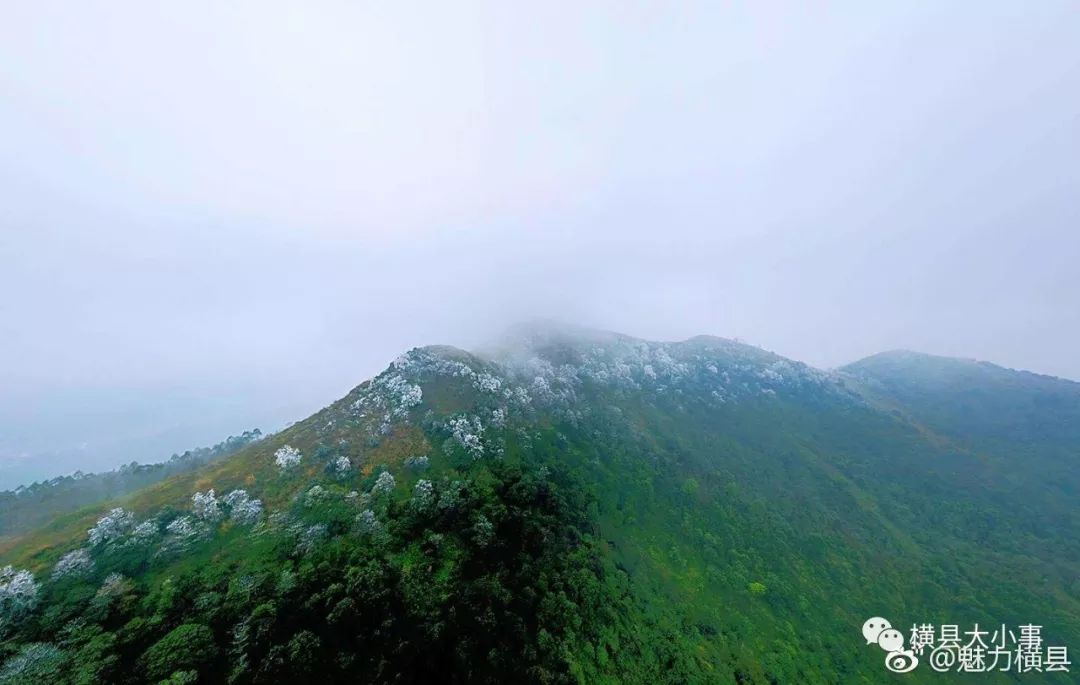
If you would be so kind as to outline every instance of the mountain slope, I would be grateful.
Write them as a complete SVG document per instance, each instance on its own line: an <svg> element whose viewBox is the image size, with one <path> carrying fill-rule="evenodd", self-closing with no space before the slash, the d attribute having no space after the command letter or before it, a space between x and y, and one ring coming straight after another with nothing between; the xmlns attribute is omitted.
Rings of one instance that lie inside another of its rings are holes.
<svg viewBox="0 0 1080 685"><path fill-rule="evenodd" d="M979 456L980 466L1001 501L1014 507L1014 519L1030 534L1043 539L1047 545L1060 538L1070 541L1080 527L1080 508L1075 505L1080 492L1080 383L1043 375L1003 368L989 363L900 351L878 354L841 369L866 398L885 409L894 412L944 438L957 448ZM1074 545L1067 544L1052 555L1080 560Z"/></svg>
<svg viewBox="0 0 1080 685"><path fill-rule="evenodd" d="M942 434L977 441L982 445L990 445L994 441L1009 445L1074 446L1080 442L1080 383L1033 373L1008 369L985 362L941 357L904 351L895 351L872 356L844 367L842 371L864 382L868 393L893 402L916 419L926 423Z"/></svg>
<svg viewBox="0 0 1080 685"><path fill-rule="evenodd" d="M133 462L113 471L87 474L80 472L67 476L57 477L13 490L0 492L0 548L4 539L33 529L59 516L103 500L113 499L147 486L176 473L196 469L207 462L227 457L263 435L258 428L236 436L231 436L214 446L188 450L181 454L175 454L165 462L145 464Z"/></svg>
<svg viewBox="0 0 1080 685"><path fill-rule="evenodd" d="M948 397L935 404L884 394L887 381L864 362L832 375L736 342L706 337L659 344L613 334L546 327L521 329L483 357L446 347L419 348L316 415L194 473L179 475L97 510L70 515L6 548L4 560L35 572L40 596L7 619L5 672L29 673L27 649L39 649L37 664L63 679L132 682L199 677L208 682L271 682L312 677L344 682L784 682L930 682L940 676L925 668L896 677L882 666L883 653L859 640L860 625L875 614L910 623L1044 624L1049 642L1068 645L1080 637L1076 522L1058 501L1026 503L1030 514L1017 515L1017 482L1003 476L998 452L980 450L978 423L949 432ZM970 676L972 682L1013 682L1002 673Z"/></svg>

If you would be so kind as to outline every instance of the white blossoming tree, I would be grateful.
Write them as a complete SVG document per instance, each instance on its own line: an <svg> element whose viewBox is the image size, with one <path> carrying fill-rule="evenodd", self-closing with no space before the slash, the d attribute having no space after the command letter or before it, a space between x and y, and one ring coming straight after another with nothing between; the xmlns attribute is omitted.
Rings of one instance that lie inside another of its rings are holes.
<svg viewBox="0 0 1080 685"><path fill-rule="evenodd" d="M165 528L166 534L161 546L160 553L166 553L179 552L184 550L197 539L207 533L206 526L191 516L181 516L168 524Z"/></svg>
<svg viewBox="0 0 1080 685"><path fill-rule="evenodd" d="M76 549L64 555L57 563L53 570L52 577L54 580L69 576L80 576L88 573L94 568L94 562L87 549Z"/></svg>
<svg viewBox="0 0 1080 685"><path fill-rule="evenodd" d="M297 548L298 553L303 554L309 554L316 549L321 542L328 536L328 526L324 523L318 523L310 526L303 530L298 537Z"/></svg>
<svg viewBox="0 0 1080 685"><path fill-rule="evenodd" d="M474 379L474 385L479 391L493 394L498 392L501 387L501 382L498 378L488 373L484 372L476 375Z"/></svg>
<svg viewBox="0 0 1080 685"><path fill-rule="evenodd" d="M346 477L351 473L353 468L351 460L346 456L340 456L332 463L332 470L335 475L340 478Z"/></svg>
<svg viewBox="0 0 1080 685"><path fill-rule="evenodd" d="M114 508L98 520L97 524L88 531L89 542L93 546L111 542L119 539L128 533L134 526L134 516L122 508Z"/></svg>
<svg viewBox="0 0 1080 685"><path fill-rule="evenodd" d="M287 470L299 464L302 459L302 455L299 450L289 445L284 445L276 451L274 455L275 461L279 468L283 471Z"/></svg>
<svg viewBox="0 0 1080 685"><path fill-rule="evenodd" d="M433 484L430 480L425 479L421 479L415 485L412 501L413 506L419 511L423 512L431 510L435 503L436 496Z"/></svg>
<svg viewBox="0 0 1080 685"><path fill-rule="evenodd" d="M147 545L154 541L159 535L159 521L152 519L139 524L133 529L129 543L140 545Z"/></svg>
<svg viewBox="0 0 1080 685"><path fill-rule="evenodd" d="M378 477L372 488L372 493L377 494L387 494L393 491L396 485L395 477L387 471L383 471Z"/></svg>
<svg viewBox="0 0 1080 685"><path fill-rule="evenodd" d="M69 657L67 652L50 643L34 642L22 646L21 650L5 662L0 670L0 683L42 683L55 682L54 677L61 673L65 663Z"/></svg>
<svg viewBox="0 0 1080 685"><path fill-rule="evenodd" d="M381 525L372 509L366 509L359 514L356 520L358 530L363 534L371 534L377 532Z"/></svg>
<svg viewBox="0 0 1080 685"><path fill-rule="evenodd" d="M192 497L192 510L195 517L208 523L215 523L221 520L224 516L221 503L216 497L214 488L204 492L196 492Z"/></svg>
<svg viewBox="0 0 1080 685"><path fill-rule="evenodd" d="M38 600L39 584L35 581L32 573L26 570L16 570L13 566L9 565L0 570L0 629L17 621L34 609Z"/></svg>
<svg viewBox="0 0 1080 685"><path fill-rule="evenodd" d="M263 508L262 502L258 499L251 498L245 490L232 490L222 499L229 512L230 519L241 525L254 525L261 516Z"/></svg>
<svg viewBox="0 0 1080 685"><path fill-rule="evenodd" d="M479 417L472 417L471 422L468 416L459 416L450 419L448 423L453 439L457 441L474 460L483 456L484 449L481 439L483 429Z"/></svg>
<svg viewBox="0 0 1080 685"><path fill-rule="evenodd" d="M414 407L422 402L422 389L417 385L410 385L404 389L399 399L402 406L406 408Z"/></svg>

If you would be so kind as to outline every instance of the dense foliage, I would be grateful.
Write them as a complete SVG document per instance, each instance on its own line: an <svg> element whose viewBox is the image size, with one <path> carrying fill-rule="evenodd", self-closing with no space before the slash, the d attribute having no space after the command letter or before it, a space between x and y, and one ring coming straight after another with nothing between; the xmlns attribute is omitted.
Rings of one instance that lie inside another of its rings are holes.
<svg viewBox="0 0 1080 685"><path fill-rule="evenodd" d="M288 511L251 529L227 521L180 549L146 543L128 531L98 543L93 566L46 585L40 601L49 608L20 626L19 639L5 644L12 657L0 675L0 682L17 681L47 669L53 682L151 682L200 678L238 683L299 680L316 675L331 682L502 682L525 679L540 682L572 682L596 670L591 645L620 635L618 606L628 602L624 577L604 560L590 532L585 494L545 467L526 470L503 461L467 468L468 481L418 479L409 498L375 488L383 475L366 479L373 495L362 495L329 482L308 487ZM186 517L174 510L153 521L163 531ZM109 512L97 526L116 530L117 512ZM34 656L45 644L50 648L46 656Z"/></svg>
<svg viewBox="0 0 1080 685"><path fill-rule="evenodd" d="M629 339L547 337L485 360L448 348L415 349L375 379L311 418L197 472L179 475L63 526L27 537L5 555L17 593L0 610L0 682L392 682L594 682L751 683L1012 682L1017 674L942 675L924 669L897 677L884 670L881 651L865 647L859 628L868 616L889 615L897 622L1041 623L1057 645L1080 639L1079 556L1075 510L1053 496L1018 507L1023 494L1045 486L1041 476L1000 470L1001 453L910 418L919 406L948 424L941 393L903 410L897 394L863 391L870 374L828 375L727 340L699 339L677 344L651 344ZM1075 450L1058 443L1059 487L1063 493L1076 488ZM1070 674L1043 674L1045 682L1069 682ZM1035 441L1019 441L1049 460Z"/></svg>

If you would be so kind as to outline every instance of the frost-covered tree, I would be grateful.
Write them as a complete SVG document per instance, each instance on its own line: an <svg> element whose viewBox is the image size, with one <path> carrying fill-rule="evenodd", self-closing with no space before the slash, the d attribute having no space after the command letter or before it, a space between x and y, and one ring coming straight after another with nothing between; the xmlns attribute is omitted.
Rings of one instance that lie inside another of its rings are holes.
<svg viewBox="0 0 1080 685"><path fill-rule="evenodd" d="M356 521L359 532L366 534L371 534L376 532L380 529L381 524L378 520L374 511L370 509L366 509L358 515Z"/></svg>
<svg viewBox="0 0 1080 685"><path fill-rule="evenodd" d="M134 525L134 516L129 512L119 507L111 510L98 520L97 524L87 532L90 544L94 546L118 540L130 531Z"/></svg>
<svg viewBox="0 0 1080 685"><path fill-rule="evenodd" d="M183 551L193 542L208 532L205 526L196 519L190 516L181 516L168 524L165 529L166 535L162 543L161 551L165 553Z"/></svg>
<svg viewBox="0 0 1080 685"><path fill-rule="evenodd" d="M171 536L181 538L188 538L193 537L199 534L200 530L190 516L182 516L169 523L166 527L166 533Z"/></svg>
<svg viewBox="0 0 1080 685"><path fill-rule="evenodd" d="M223 518L224 514L221 503L217 498L213 488L205 492L196 492L192 497L192 510L195 517L200 520L211 524L219 521Z"/></svg>
<svg viewBox="0 0 1080 685"><path fill-rule="evenodd" d="M425 455L420 456L414 456L406 458L403 463L405 467L417 473L425 471L430 467L430 459Z"/></svg>
<svg viewBox="0 0 1080 685"><path fill-rule="evenodd" d="M393 410L393 415L399 417L403 416L407 410L421 403L423 395L421 386L409 383L404 377L397 375L390 375L383 378L377 379L376 383L384 387Z"/></svg>
<svg viewBox="0 0 1080 685"><path fill-rule="evenodd" d="M395 477L387 471L383 471L378 477L372 488L372 494L384 494L392 492L396 485Z"/></svg>
<svg viewBox="0 0 1080 685"><path fill-rule="evenodd" d="M284 445L275 452L274 457L276 463L282 471L286 470L300 463L302 459L302 455L299 450L289 445Z"/></svg>
<svg viewBox="0 0 1080 685"><path fill-rule="evenodd" d="M320 523L309 526L300 533L297 544L297 552L301 554L308 554L315 550L318 545L328 536L328 527L325 523Z"/></svg>
<svg viewBox="0 0 1080 685"><path fill-rule="evenodd" d="M474 417L470 420L468 416L458 416L450 419L447 425L451 432L453 439L457 441L473 459L479 459L483 454L483 445L481 441L482 427L479 417Z"/></svg>
<svg viewBox="0 0 1080 685"><path fill-rule="evenodd" d="M351 460L346 456L340 456L332 463L332 470L335 475L340 478L343 478L347 476L351 473L353 468Z"/></svg>
<svg viewBox="0 0 1080 685"><path fill-rule="evenodd" d="M435 503L436 496L433 484L430 480L422 479L416 483L412 500L412 504L417 510L422 512L429 511Z"/></svg>
<svg viewBox="0 0 1080 685"><path fill-rule="evenodd" d="M494 376L485 372L483 372L476 375L473 381L474 385L479 391L493 394L498 392L501 387L501 381Z"/></svg>
<svg viewBox="0 0 1080 685"><path fill-rule="evenodd" d="M251 498L245 490L238 489L230 492L222 499L229 512L230 519L240 525L252 525L258 521L262 514L263 506L261 500Z"/></svg>
<svg viewBox="0 0 1080 685"><path fill-rule="evenodd" d="M534 395L546 401L550 401L554 396L551 390L550 384L546 378L542 376L536 376L533 380L531 388Z"/></svg>
<svg viewBox="0 0 1080 685"><path fill-rule="evenodd" d="M9 659L0 670L0 683L47 683L60 682L68 656L66 652L53 644L36 642L24 645L19 653Z"/></svg>
<svg viewBox="0 0 1080 685"><path fill-rule="evenodd" d="M401 394L400 399L401 404L405 407L412 407L422 403L422 389L417 385L411 385Z"/></svg>
<svg viewBox="0 0 1080 685"><path fill-rule="evenodd" d="M13 566L9 565L0 570L0 629L18 620L31 611L36 606L38 599L39 584L35 581L32 572L25 570L16 570Z"/></svg>
<svg viewBox="0 0 1080 685"><path fill-rule="evenodd" d="M69 576L80 576L88 573L94 568L94 562L87 549L76 549L66 554L58 561L53 570L52 577L54 580Z"/></svg>
<svg viewBox="0 0 1080 685"><path fill-rule="evenodd" d="M155 520L148 520L139 524L133 529L130 539L131 543L144 545L152 542L159 536L159 523Z"/></svg>

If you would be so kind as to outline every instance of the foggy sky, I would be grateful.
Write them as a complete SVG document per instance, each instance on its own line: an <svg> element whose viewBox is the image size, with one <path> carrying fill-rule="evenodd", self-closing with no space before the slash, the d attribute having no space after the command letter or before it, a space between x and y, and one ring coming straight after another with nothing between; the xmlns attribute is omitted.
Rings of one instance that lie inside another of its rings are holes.
<svg viewBox="0 0 1080 685"><path fill-rule="evenodd" d="M252 427L276 429L330 402L416 344L476 346L516 321L546 316L660 340L709 333L743 340L826 369L893 347L970 357L1080 380L1080 5L1074 2L842 3L673 3L57 2L6 3L0 28L0 488L65 472L156 460Z"/></svg>

